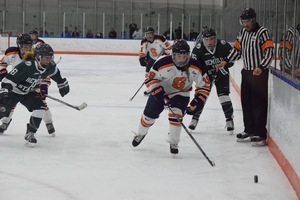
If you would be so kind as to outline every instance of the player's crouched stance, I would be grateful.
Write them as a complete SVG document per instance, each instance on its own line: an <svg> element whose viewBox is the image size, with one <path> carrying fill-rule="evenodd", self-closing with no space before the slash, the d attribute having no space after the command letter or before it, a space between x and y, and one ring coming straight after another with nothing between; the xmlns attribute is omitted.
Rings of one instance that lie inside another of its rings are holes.
<svg viewBox="0 0 300 200"><path fill-rule="evenodd" d="M176 40L172 47L172 56L165 56L155 62L149 74L148 78L145 82L151 93L149 97L140 122L137 133L132 142L133 147L138 146L145 137L148 131L163 110L167 103L180 120L182 120L188 104L193 82L196 82L196 88L195 97L192 101L193 108L195 112L200 109L202 109L210 92L210 82L208 76L206 75L204 67L199 65L196 61L190 58L190 48L185 40ZM170 151L173 155L178 153L178 144L180 139L181 129L181 123L177 121L176 116L169 110L169 128L168 141L170 144Z"/></svg>
<svg viewBox="0 0 300 200"><path fill-rule="evenodd" d="M37 91L41 83L45 78L49 77L57 83L61 96L65 96L69 91L68 81L62 77L53 59L54 52L51 46L47 44L41 44L36 47L35 53L29 52L25 54L24 59L25 60L15 67L2 81L2 87L0 90L0 118L7 117L16 104L20 102L22 104L32 113L28 124L25 138L29 143L33 144L38 143L34 135L38 129L45 112L46 105L43 101L42 97L46 95L44 90Z"/></svg>

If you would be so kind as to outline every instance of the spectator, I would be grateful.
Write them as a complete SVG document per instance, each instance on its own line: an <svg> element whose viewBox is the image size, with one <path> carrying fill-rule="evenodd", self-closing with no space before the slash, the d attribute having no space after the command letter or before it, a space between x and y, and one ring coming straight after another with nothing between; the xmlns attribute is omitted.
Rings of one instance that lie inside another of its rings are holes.
<svg viewBox="0 0 300 200"><path fill-rule="evenodd" d="M94 36L91 30L92 29L88 29L86 34L86 38L93 38Z"/></svg>
<svg viewBox="0 0 300 200"><path fill-rule="evenodd" d="M130 39L133 39L133 34L137 27L137 23L136 25L135 22L132 22L129 26L129 35Z"/></svg>
<svg viewBox="0 0 300 200"><path fill-rule="evenodd" d="M39 36L48 37L49 37L49 32L48 34L47 30L45 30L45 34L43 34L43 29L44 28L40 27L39 32ZM36 28L35 28L36 30L38 29Z"/></svg>
<svg viewBox="0 0 300 200"><path fill-rule="evenodd" d="M191 29L190 32L189 36L188 34L188 39L191 40L195 41L197 37L199 34L200 33L194 32L194 29Z"/></svg>
<svg viewBox="0 0 300 200"><path fill-rule="evenodd" d="M61 36L61 37L70 38L71 38L71 34L68 29L68 27L65 27L65 29L64 34L62 31ZM65 33L65 37L64 35Z"/></svg>
<svg viewBox="0 0 300 200"><path fill-rule="evenodd" d="M171 38L170 35L171 37L170 32L170 28L168 28L163 34L166 38L168 40L172 39ZM174 41L175 37L174 39L174 33L172 30L172 38Z"/></svg>
<svg viewBox="0 0 300 200"><path fill-rule="evenodd" d="M142 34L142 29L139 29L137 26L136 29L132 35L134 39L140 39L144 36Z"/></svg>
<svg viewBox="0 0 300 200"><path fill-rule="evenodd" d="M126 38L126 31L123 31L123 36L122 34L122 30L121 33L121 38L124 39Z"/></svg>
<svg viewBox="0 0 300 200"><path fill-rule="evenodd" d="M186 41L186 36L184 32L183 34L183 38L181 38L182 34L183 31L181 27L181 23L179 23L179 25L177 29L175 29L175 38L178 39L185 39Z"/></svg>
<svg viewBox="0 0 300 200"><path fill-rule="evenodd" d="M100 30L96 33L95 38L103 38L103 35L101 31Z"/></svg>
<svg viewBox="0 0 300 200"><path fill-rule="evenodd" d="M80 37L80 33L78 32L77 27L74 27L72 34L72 38L79 38Z"/></svg>
<svg viewBox="0 0 300 200"><path fill-rule="evenodd" d="M109 33L109 38L116 38L117 36L117 34L114 28L111 28L111 31Z"/></svg>

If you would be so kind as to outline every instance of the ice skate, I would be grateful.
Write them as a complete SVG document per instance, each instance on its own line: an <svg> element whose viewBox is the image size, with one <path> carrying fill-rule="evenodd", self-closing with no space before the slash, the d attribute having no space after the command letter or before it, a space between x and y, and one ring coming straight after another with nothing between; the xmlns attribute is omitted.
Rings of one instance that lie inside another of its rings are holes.
<svg viewBox="0 0 300 200"><path fill-rule="evenodd" d="M134 133L137 135L135 136L134 137L134 138L132 142L133 147L135 147L139 145L145 137L147 135L141 135Z"/></svg>
<svg viewBox="0 0 300 200"><path fill-rule="evenodd" d="M178 154L179 152L178 148L178 144L170 144L170 153L173 154Z"/></svg>
<svg viewBox="0 0 300 200"><path fill-rule="evenodd" d="M249 134L245 132L244 132L237 134L237 142L251 142L251 136L254 134Z"/></svg>
<svg viewBox="0 0 300 200"><path fill-rule="evenodd" d="M230 117L231 118L227 118L226 121L226 126L227 130L230 134L231 136L233 134L234 128L234 123L232 118Z"/></svg>
<svg viewBox="0 0 300 200"><path fill-rule="evenodd" d="M192 119L192 120L189 125L189 129L194 130L195 130L195 129L197 126L199 119Z"/></svg>
<svg viewBox="0 0 300 200"><path fill-rule="evenodd" d="M48 132L51 136L55 137L55 129L53 125L53 123L47 123L46 125Z"/></svg>
<svg viewBox="0 0 300 200"><path fill-rule="evenodd" d="M252 136L251 139L251 145L255 147L257 147L266 146L267 144L267 143L266 139L261 138L260 136Z"/></svg>
<svg viewBox="0 0 300 200"><path fill-rule="evenodd" d="M0 135L2 135L7 129L10 124L10 123L12 120L11 118L10 121L8 123L4 123L4 121L0 126Z"/></svg>
<svg viewBox="0 0 300 200"><path fill-rule="evenodd" d="M28 130L29 124L27 124L27 130L24 138L27 142L28 147L29 146L34 147L34 146L37 142L37 140L34 136L35 133L31 132Z"/></svg>

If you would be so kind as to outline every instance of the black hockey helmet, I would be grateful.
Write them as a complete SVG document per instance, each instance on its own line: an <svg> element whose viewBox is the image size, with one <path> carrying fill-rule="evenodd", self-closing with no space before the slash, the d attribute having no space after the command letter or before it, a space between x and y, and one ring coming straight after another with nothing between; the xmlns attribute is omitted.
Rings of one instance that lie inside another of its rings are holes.
<svg viewBox="0 0 300 200"><path fill-rule="evenodd" d="M40 64L43 68L47 68L50 67L53 61L53 58L54 52L52 48L49 44L43 43L45 44L40 44L36 46L36 48L34 52L34 56L35 58ZM46 65L42 63L41 62L43 56L51 56L52 58L50 64Z"/></svg>
<svg viewBox="0 0 300 200"><path fill-rule="evenodd" d="M240 19L243 20L247 19L256 18L256 13L254 9L250 8L244 8L241 12Z"/></svg>
<svg viewBox="0 0 300 200"><path fill-rule="evenodd" d="M30 31L29 34L33 34L38 35L38 31L35 29L34 29Z"/></svg>
<svg viewBox="0 0 300 200"><path fill-rule="evenodd" d="M177 67L184 67L189 63L190 55L190 47L187 42L183 39L178 39L180 40L175 40L173 45L172 46L172 59L174 63ZM179 62L176 59L176 54L185 54L186 56L186 60Z"/></svg>
<svg viewBox="0 0 300 200"><path fill-rule="evenodd" d="M187 42L183 39L178 39L180 40L175 40L173 45L172 46L172 53L190 53L190 47Z"/></svg>
<svg viewBox="0 0 300 200"><path fill-rule="evenodd" d="M150 26L148 27L147 27L145 31L145 35L146 39L150 42L153 42L154 38L154 28ZM149 34L150 33L152 34Z"/></svg>
<svg viewBox="0 0 300 200"><path fill-rule="evenodd" d="M145 31L145 33L149 32L153 32L154 34L155 31L153 27L149 26L148 26Z"/></svg>
<svg viewBox="0 0 300 200"><path fill-rule="evenodd" d="M24 44L27 44L32 45L33 43L33 42L29 34L25 33L22 34L21 32L17 37L17 38L16 42L19 48Z"/></svg>
<svg viewBox="0 0 300 200"><path fill-rule="evenodd" d="M205 38L215 37L216 35L216 34L215 30L211 27L208 27L204 28L202 33L202 37Z"/></svg>

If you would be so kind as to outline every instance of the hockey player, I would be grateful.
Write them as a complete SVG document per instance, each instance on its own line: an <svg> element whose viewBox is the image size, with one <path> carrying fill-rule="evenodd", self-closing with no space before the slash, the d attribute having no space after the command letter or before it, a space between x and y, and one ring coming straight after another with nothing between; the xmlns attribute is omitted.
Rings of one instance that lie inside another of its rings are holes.
<svg viewBox="0 0 300 200"><path fill-rule="evenodd" d="M145 82L151 93L149 97L139 124L137 133L132 142L133 147L138 146L147 134L149 129L154 123L164 109L164 105L168 104L174 113L176 113L177 117L182 120L188 104L189 102L193 81L196 84L195 95L194 99L190 103L192 113L202 109L210 92L210 81L203 66L199 64L195 60L190 58L190 47L184 39L174 41L172 48L172 56L166 56L162 57L155 62ZM168 140L170 144L170 151L173 155L178 153L178 144L180 139L181 127L181 123L177 121L176 116L169 110L169 121L170 125L169 129Z"/></svg>
<svg viewBox="0 0 300 200"><path fill-rule="evenodd" d="M58 85L59 91L62 97L66 95L69 91L69 86L66 78L62 78L59 70L53 60L54 53L52 47L47 44L42 44L37 46L35 52L27 52L24 56L24 61L22 62L13 69L7 75L2 81L2 87L0 90L0 118L6 117L10 114L10 110L19 102L25 106L32 114L30 118L25 136L25 140L32 144L38 143L34 135L38 129L45 112L46 107L41 97L45 95L44 91L41 89L38 93L37 90L41 82L48 76L52 78Z"/></svg>
<svg viewBox="0 0 300 200"><path fill-rule="evenodd" d="M45 111L46 111L44 116L43 119L47 128L49 134L54 137L55 135L55 127L54 129L52 114L46 101L46 96L44 96L42 97L46 106L47 106ZM29 32L30 36L33 41L33 51L35 50L36 46L40 44L44 44L45 42L38 37L38 33L36 29L33 29L33 30ZM40 86L40 88L44 90L47 95L48 93L48 89L51 84L51 80L48 76L47 78L43 80Z"/></svg>
<svg viewBox="0 0 300 200"><path fill-rule="evenodd" d="M232 48L230 44L223 40L216 39L216 33L214 29L210 27L204 27L202 34L202 39L196 42L196 44L192 52L192 58L200 62L204 62L209 77L212 84L211 85L215 84L217 92L226 120L226 124L227 130L232 134L234 129L233 114L233 108L231 100L229 95L230 91L230 77L228 68L234 64L229 62L221 71L216 72L216 65L220 63L224 58L228 56ZM202 110L198 110L200 111L193 115L192 120L189 126L190 130L195 130L199 120L200 115L202 112ZM190 114L190 110L188 107L187 114Z"/></svg>
<svg viewBox="0 0 300 200"><path fill-rule="evenodd" d="M160 35L156 35L153 26L152 28L151 26L146 28L145 35L141 42L141 51L140 49L139 57L140 65L146 67L146 73L145 75L146 79L152 66L155 61L162 55L170 55L171 51L171 46L170 44L164 36ZM144 92L145 95L149 95L150 91L148 90Z"/></svg>
<svg viewBox="0 0 300 200"><path fill-rule="evenodd" d="M19 34L17 37L16 44L17 42L17 47L10 47L5 51L5 55L4 56L1 60L1 66L0 75L1 73L0 79L2 80L7 74L7 65L11 65L13 70L16 65L17 65L23 61L22 59L26 52L28 52L32 50L32 46L33 42L29 35L29 34L24 33L26 34ZM8 127L12 119L12 117L14 109L12 109L9 116L1 119L2 123L0 126L0 135L4 133L4 132Z"/></svg>
<svg viewBox="0 0 300 200"><path fill-rule="evenodd" d="M31 38L33 42L33 46L32 47L33 51L35 50L36 46L40 44L44 44L45 42L38 37L38 31L35 29L33 29L33 30L29 32Z"/></svg>

